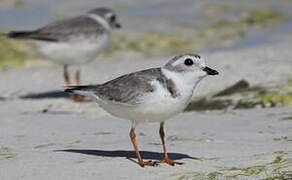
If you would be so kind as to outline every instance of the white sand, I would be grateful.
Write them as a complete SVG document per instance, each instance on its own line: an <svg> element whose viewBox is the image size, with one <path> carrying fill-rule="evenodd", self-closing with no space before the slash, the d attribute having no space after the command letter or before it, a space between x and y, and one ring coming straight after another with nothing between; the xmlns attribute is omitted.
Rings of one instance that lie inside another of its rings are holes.
<svg viewBox="0 0 292 180"><path fill-rule="evenodd" d="M13 157L1 160L0 152L0 179L71 179L162 179L168 178L173 179L178 175L187 172L197 172L208 173L221 170L225 168L238 167L242 168L270 163L276 158L275 152L282 151L286 153L285 158L292 158L291 145L292 134L291 125L292 121L286 120L280 119L287 116L292 112L290 108L223 112L185 113L166 123L167 142L169 151L174 158L186 164L180 166L172 167L165 165L154 167L141 168L135 163L134 154L128 135L130 124L126 121L118 120L100 111L93 105L80 105L82 111L76 112L78 106L66 100L66 104L58 107L59 101L50 102L56 106L47 113L41 113L39 108L49 102L45 101L24 101L17 100L0 104L1 116L0 137L1 145L8 148ZM142 133L138 137L142 150L147 151L146 158L158 159L161 148L159 144L158 128L157 124L140 125L137 131ZM264 173L251 177L265 177ZM66 150L77 152L57 152L59 150ZM233 174L228 170L225 174Z"/></svg>
<svg viewBox="0 0 292 180"><path fill-rule="evenodd" d="M66 99L24 100L19 99L19 95L62 89L61 69L53 66L48 66L6 70L0 72L0 88L1 96L9 99L5 101L0 101L0 179L6 180L25 179L54 179L67 180L80 179L174 179L185 173L196 180L201 175L216 171L228 175L234 175L242 173L223 169L234 167L242 168L260 165L266 168L259 173L252 173L250 177L238 176L239 179L257 179L269 176L275 168L274 164L270 164L279 154L286 158L292 158L292 120L280 120L285 117L291 116L291 108L267 109L260 109L224 112L220 111L200 113L196 112L184 113L166 123L167 143L172 156L185 164L181 166L171 167L164 165L153 167L141 168L135 162L131 144L128 137L129 123L110 116L93 103L77 105ZM220 71L220 77L211 77L202 82L196 94L203 94L224 88L243 78L254 84L260 83L265 84L281 82L292 77L291 38L285 36L272 44L235 50L204 54L209 65ZM83 68L83 78L85 83L98 83L131 71L159 65L167 61L167 57L150 60L132 59L118 59L111 61L100 61ZM144 133L138 137L142 150L147 151L146 157L157 159L161 149L159 144L158 128L156 124L138 126L138 131ZM288 164L286 169L292 169L291 160L287 159ZM49 111L42 114L42 110L49 107ZM57 150L68 150L66 152Z"/></svg>

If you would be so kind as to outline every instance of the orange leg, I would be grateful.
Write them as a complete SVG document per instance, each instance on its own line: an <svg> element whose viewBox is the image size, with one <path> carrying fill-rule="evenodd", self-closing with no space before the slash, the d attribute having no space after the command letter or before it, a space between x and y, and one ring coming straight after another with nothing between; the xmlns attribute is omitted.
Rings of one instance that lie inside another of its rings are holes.
<svg viewBox="0 0 292 180"><path fill-rule="evenodd" d="M162 163L166 163L172 166L174 166L176 164L180 165L184 164L182 162L178 162L171 160L168 156L168 155L165 143L165 136L164 127L164 123L163 121L160 125L160 127L159 132L162 143L163 149L163 159L159 162Z"/></svg>
<svg viewBox="0 0 292 180"><path fill-rule="evenodd" d="M91 101L91 99L81 95L75 94L74 95L73 93L72 98L75 102L87 102ZM76 85L81 85L81 75L80 70L77 70L75 74L75 77Z"/></svg>
<svg viewBox="0 0 292 180"><path fill-rule="evenodd" d="M68 69L68 65L64 65L63 68L63 74L65 86L69 86L71 85L69 73ZM83 96L75 94L71 94L70 97L73 101L77 102L81 102L88 101L85 97L86 96ZM78 70L75 75L76 84L79 85L81 84L80 75L80 71Z"/></svg>
<svg viewBox="0 0 292 180"><path fill-rule="evenodd" d="M139 150L138 143L137 145L136 138L135 129L133 128L131 128L129 135L135 151L136 156L138 160L138 162L141 167L148 166L155 166L159 164L155 161L144 161L141 156Z"/></svg>
<svg viewBox="0 0 292 180"><path fill-rule="evenodd" d="M68 71L68 65L64 65L63 68L63 74L65 86L69 86L70 84L70 79Z"/></svg>
<svg viewBox="0 0 292 180"><path fill-rule="evenodd" d="M75 74L76 85L81 85L81 79L80 70L77 70Z"/></svg>

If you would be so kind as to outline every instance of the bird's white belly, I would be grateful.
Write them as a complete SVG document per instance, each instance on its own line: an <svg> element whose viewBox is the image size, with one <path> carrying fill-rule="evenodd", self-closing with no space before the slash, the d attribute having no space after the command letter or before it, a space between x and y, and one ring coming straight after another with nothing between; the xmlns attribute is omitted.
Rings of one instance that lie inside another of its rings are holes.
<svg viewBox="0 0 292 180"><path fill-rule="evenodd" d="M183 92L177 97L172 97L171 94L159 85L156 90L155 93L151 93L143 97L143 101L141 104L130 106L124 105L107 102L99 102L100 106L108 112L113 115L117 117L134 121L138 123L149 122L161 122L166 120L176 115L184 110L189 103L192 93L187 92Z"/></svg>
<svg viewBox="0 0 292 180"><path fill-rule="evenodd" d="M57 63L64 64L68 64L70 65L87 63L88 62L94 60L101 50L103 50L108 43L110 39L109 35L108 34L106 35L100 36L98 40L85 40L81 38L69 42L37 42L38 49L42 55L43 55L49 59Z"/></svg>
<svg viewBox="0 0 292 180"><path fill-rule="evenodd" d="M185 109L186 105L185 106L186 103L178 100L174 100L172 101L162 101L151 104L142 104L135 106L126 106L115 104L106 104L100 103L101 107L111 114L117 117L130 120L135 121L139 123L148 122L161 122L166 120L172 117L181 112Z"/></svg>

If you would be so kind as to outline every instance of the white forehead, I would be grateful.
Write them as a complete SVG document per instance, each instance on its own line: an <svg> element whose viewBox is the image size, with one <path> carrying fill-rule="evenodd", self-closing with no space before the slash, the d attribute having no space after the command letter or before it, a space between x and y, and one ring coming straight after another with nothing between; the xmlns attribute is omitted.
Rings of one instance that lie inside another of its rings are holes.
<svg viewBox="0 0 292 180"><path fill-rule="evenodd" d="M114 14L113 12L107 12L105 15L106 18L109 18L115 15Z"/></svg>

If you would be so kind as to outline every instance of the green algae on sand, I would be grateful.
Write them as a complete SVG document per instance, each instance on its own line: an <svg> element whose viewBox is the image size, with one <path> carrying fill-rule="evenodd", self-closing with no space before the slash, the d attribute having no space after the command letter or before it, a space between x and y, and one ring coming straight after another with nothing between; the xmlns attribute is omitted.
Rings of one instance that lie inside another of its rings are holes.
<svg viewBox="0 0 292 180"><path fill-rule="evenodd" d="M32 51L31 51L29 46L26 44L22 42L9 39L3 36L0 36L0 68L7 67L11 67L20 66L24 65L32 54Z"/></svg>
<svg viewBox="0 0 292 180"><path fill-rule="evenodd" d="M13 158L17 155L14 153L12 153L11 149L7 147L1 146L0 147L0 160L4 160Z"/></svg>
<svg viewBox="0 0 292 180"><path fill-rule="evenodd" d="M200 49L207 47L213 44L219 43L222 44L225 40L229 40L233 38L245 36L249 29L256 27L265 27L271 25L279 24L287 21L288 18L280 11L274 9L264 8L257 8L245 11L234 20L215 18L206 18L209 23L205 26L194 28L180 28L176 29L175 33L161 32L125 32L117 35L106 50L104 55L111 56L118 52L129 52L142 55L162 55L172 53L178 53ZM218 5L218 8L226 9L224 5ZM210 8L217 8L217 6L207 6Z"/></svg>

